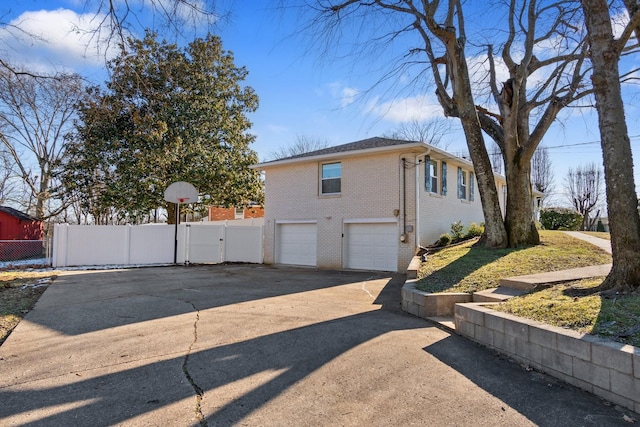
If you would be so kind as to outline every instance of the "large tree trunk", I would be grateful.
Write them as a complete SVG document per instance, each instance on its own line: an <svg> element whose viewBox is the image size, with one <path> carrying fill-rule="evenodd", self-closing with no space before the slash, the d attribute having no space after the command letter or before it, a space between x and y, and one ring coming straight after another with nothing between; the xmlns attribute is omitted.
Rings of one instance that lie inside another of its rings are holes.
<svg viewBox="0 0 640 427"><path fill-rule="evenodd" d="M516 247L524 245L539 244L540 240L538 232L536 228L533 216L533 209L532 186L530 178L531 167L529 161L524 161L516 159L510 159L510 161L505 163L506 178L507 184L507 195L505 225L508 235L510 247Z"/></svg>
<svg viewBox="0 0 640 427"><path fill-rule="evenodd" d="M170 224L175 224L176 222L176 212L177 204L173 203L167 203L166 209L167 211L167 223Z"/></svg>
<svg viewBox="0 0 640 427"><path fill-rule="evenodd" d="M499 203L498 195L491 163L487 152L484 147L484 143L479 125L474 125L472 120L468 119L463 119L461 114L461 120L472 160L478 185L478 189L482 204L483 213L485 221L485 230L482 240L485 246L495 248L505 248L508 244L508 237ZM472 112L475 114L475 107Z"/></svg>
<svg viewBox="0 0 640 427"><path fill-rule="evenodd" d="M39 179L38 187L38 191L36 194L36 200L35 217L40 220L45 220L46 211L46 204L50 197L49 191L50 175L41 166L41 175Z"/></svg>
<svg viewBox="0 0 640 427"><path fill-rule="evenodd" d="M613 37L608 6L606 0L582 0L591 49L591 56L593 67L592 79L595 90L596 106L598 113L601 142L603 153L606 190L613 260L613 268L598 290L624 291L638 290L640 286L640 220L634 182L632 154L625 118L619 78L619 48Z"/></svg>
<svg viewBox="0 0 640 427"><path fill-rule="evenodd" d="M472 161L475 169L485 222L485 232L482 240L485 246L496 248L506 247L509 243L499 203L492 166L485 145L483 135L472 93L468 70L462 43L451 34L445 42L451 65L453 88L453 101L456 107L456 114L461 122ZM447 109L446 103L441 99L444 108Z"/></svg>

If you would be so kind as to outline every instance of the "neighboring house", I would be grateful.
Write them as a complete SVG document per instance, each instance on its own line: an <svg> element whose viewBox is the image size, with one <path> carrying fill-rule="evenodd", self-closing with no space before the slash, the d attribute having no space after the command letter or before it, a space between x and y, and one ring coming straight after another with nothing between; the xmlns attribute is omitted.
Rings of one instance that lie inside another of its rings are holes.
<svg viewBox="0 0 640 427"><path fill-rule="evenodd" d="M242 208L227 208L215 206L209 206L208 211L208 220L211 221L234 220L243 219L260 218L264 218L264 208L256 205Z"/></svg>
<svg viewBox="0 0 640 427"><path fill-rule="evenodd" d="M452 222L461 221L467 226L472 222L483 222L483 214L472 163L424 143L382 138L372 138L260 164L252 167L265 172L264 263L271 263L313 266L326 269L355 269L405 272L418 247L431 245L444 233L449 232ZM496 176L496 182L502 207L506 198L504 177Z"/></svg>
<svg viewBox="0 0 640 427"><path fill-rule="evenodd" d="M39 255L42 253L43 223L29 215L7 206L0 206L0 260L5 261L19 259L35 255ZM29 241L27 242L15 242L17 241Z"/></svg>

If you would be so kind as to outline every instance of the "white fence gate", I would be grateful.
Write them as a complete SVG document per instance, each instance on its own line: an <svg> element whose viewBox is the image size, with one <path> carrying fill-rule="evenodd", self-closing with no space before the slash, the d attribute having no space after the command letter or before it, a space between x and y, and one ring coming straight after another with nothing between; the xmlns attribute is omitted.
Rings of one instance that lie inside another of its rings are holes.
<svg viewBox="0 0 640 427"><path fill-rule="evenodd" d="M57 224L54 229L53 249L52 263L54 267L99 265L124 265L163 264L174 263L175 226L166 224L152 224L136 226L126 225L121 226L109 225L79 225ZM176 263L219 263L227 261L234 262L262 263L263 258L262 241L262 226L235 226L201 223L195 224L179 224L177 233Z"/></svg>

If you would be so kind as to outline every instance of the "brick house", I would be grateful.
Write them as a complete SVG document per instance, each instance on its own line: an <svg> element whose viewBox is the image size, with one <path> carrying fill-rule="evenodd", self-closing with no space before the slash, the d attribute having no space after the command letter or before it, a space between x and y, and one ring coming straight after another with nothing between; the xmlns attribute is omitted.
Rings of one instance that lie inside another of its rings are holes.
<svg viewBox="0 0 640 427"><path fill-rule="evenodd" d="M484 220L472 163L425 143L376 137L264 163L252 167L265 172L264 262L269 263L299 265L328 269L354 269L404 272L419 247L434 243L442 233L449 232L452 222L461 221L466 225ZM501 206L505 206L506 188L504 177L495 175Z"/></svg>
<svg viewBox="0 0 640 427"><path fill-rule="evenodd" d="M208 206L208 220L211 221L234 220L240 219L263 218L264 216L264 207L256 205L254 206L236 208L227 208L216 206Z"/></svg>

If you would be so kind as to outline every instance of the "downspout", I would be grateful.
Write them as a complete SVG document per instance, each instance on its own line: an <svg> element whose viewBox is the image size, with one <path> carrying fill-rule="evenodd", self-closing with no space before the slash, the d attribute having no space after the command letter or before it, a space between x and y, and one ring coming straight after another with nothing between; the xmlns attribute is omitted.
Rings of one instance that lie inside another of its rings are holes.
<svg viewBox="0 0 640 427"><path fill-rule="evenodd" d="M402 192L403 192L402 198L403 200L403 206L402 210L403 214L403 225L401 237L401 242L406 242L407 233L406 232L406 220L407 216L406 209L406 160L403 156L402 160L403 174Z"/></svg>
<svg viewBox="0 0 640 427"><path fill-rule="evenodd" d="M426 152L417 156L416 157L416 163L415 174L416 186L415 184L416 192L416 203L415 210L416 208L415 216L416 228L415 232L416 240L416 247L418 248L422 247L421 241L420 228L420 221L421 217L420 212L420 196L421 192L420 173L420 169L419 165L423 163L425 157L430 154L431 150L429 147Z"/></svg>

